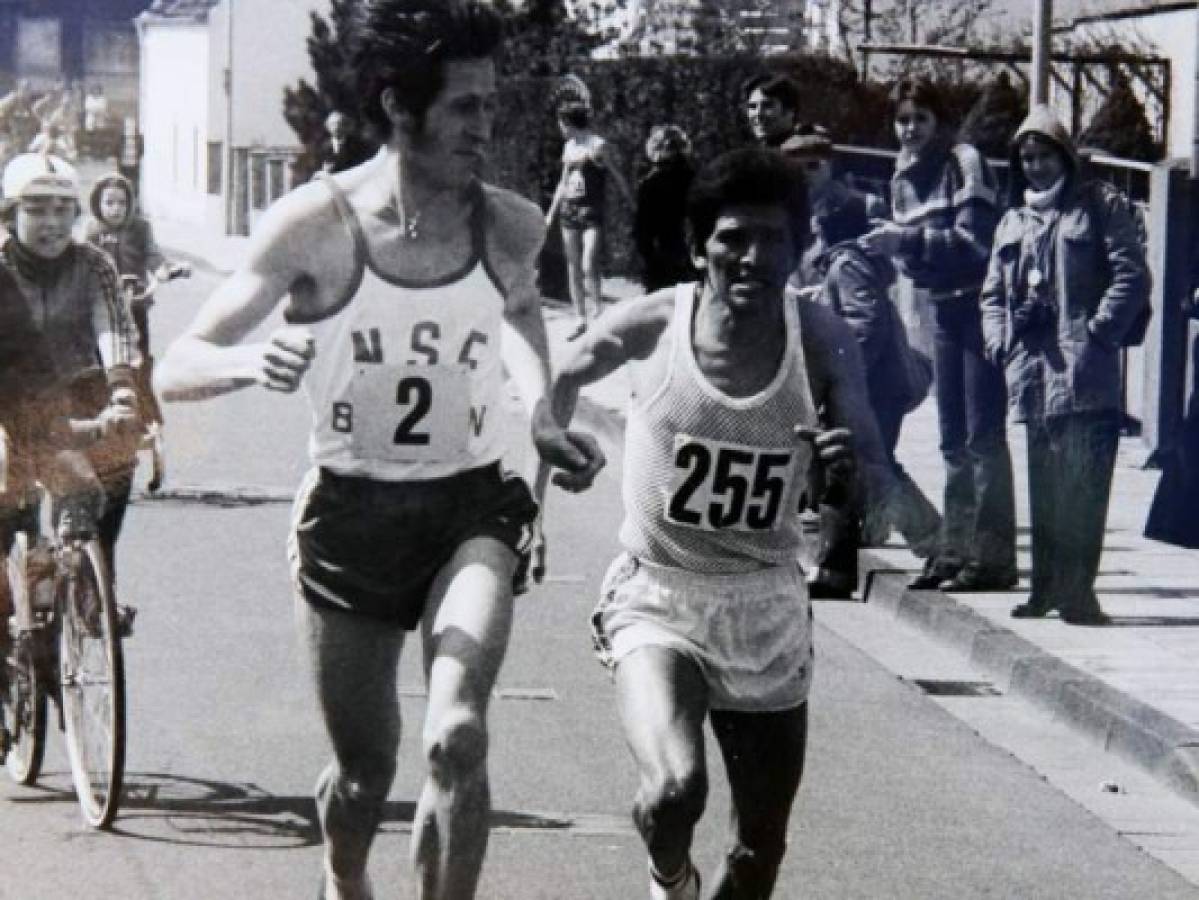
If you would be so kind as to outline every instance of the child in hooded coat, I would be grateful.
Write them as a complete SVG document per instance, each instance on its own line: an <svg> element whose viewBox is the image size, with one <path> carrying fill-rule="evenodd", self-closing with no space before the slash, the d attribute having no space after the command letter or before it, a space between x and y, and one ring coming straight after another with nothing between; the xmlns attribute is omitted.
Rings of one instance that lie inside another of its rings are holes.
<svg viewBox="0 0 1199 900"><path fill-rule="evenodd" d="M150 222L138 212L132 183L120 174L112 173L97 180L89 197L89 207L92 217L85 227L85 240L109 254L124 282L127 276L136 278L140 291L149 272L160 281L191 275L189 265L168 261L159 250ZM153 357L150 350L149 309L154 301L151 293L131 299L130 308L138 333L138 347L141 363L136 372L142 419L150 428L148 435L154 450L154 471L149 484L153 491L161 482L163 465L160 442L161 411L151 388Z"/></svg>

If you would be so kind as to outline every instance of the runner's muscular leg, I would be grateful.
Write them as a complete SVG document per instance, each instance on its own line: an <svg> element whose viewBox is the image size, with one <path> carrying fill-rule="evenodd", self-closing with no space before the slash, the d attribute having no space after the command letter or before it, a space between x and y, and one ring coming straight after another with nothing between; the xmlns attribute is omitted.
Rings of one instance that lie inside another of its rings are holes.
<svg viewBox="0 0 1199 900"><path fill-rule="evenodd" d="M464 543L437 577L421 628L429 696L422 743L430 772L418 804L413 827L412 852L423 900L473 898L489 836L490 793L486 763L488 746L486 717L489 698L506 650L511 629L513 608L511 582L517 559L510 549L491 537L478 537Z"/></svg>
<svg viewBox="0 0 1199 900"><path fill-rule="evenodd" d="M325 844L326 894L328 900L355 900L372 896L365 880L367 859L396 770L401 727L397 688L397 670L405 632L380 621L353 614L317 608L298 597L297 619L314 677L319 707L335 756L317 780L316 797Z"/></svg>
<svg viewBox="0 0 1199 900"><path fill-rule="evenodd" d="M707 688L697 665L679 653L662 647L648 646L634 651L620 661L614 674L619 710L625 736L639 771L640 781L632 815L647 847L655 871L667 878L679 872L687 861L694 827L703 813L708 787L704 755L703 724L707 709Z"/></svg>
<svg viewBox="0 0 1199 900"><path fill-rule="evenodd" d="M715 881L711 900L765 900L771 894L785 850L787 827L793 801L801 780L806 749L807 707L806 702L789 710L763 713L712 712L712 723L728 773L732 799L731 824L733 843Z"/></svg>

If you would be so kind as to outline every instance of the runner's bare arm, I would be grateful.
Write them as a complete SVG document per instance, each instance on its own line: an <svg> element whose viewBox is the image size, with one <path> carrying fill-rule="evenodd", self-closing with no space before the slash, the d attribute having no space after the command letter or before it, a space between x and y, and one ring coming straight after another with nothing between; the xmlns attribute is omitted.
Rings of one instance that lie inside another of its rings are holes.
<svg viewBox="0 0 1199 900"><path fill-rule="evenodd" d="M851 330L835 313L819 304L800 301L801 333L815 403L822 412L824 430L814 437L814 448L824 463L835 463L850 456L864 477L871 496L884 500L892 495L894 478L887 461L880 434L869 400L865 376L865 368L858 345Z"/></svg>
<svg viewBox="0 0 1199 900"><path fill-rule="evenodd" d="M537 258L544 239L545 229L536 206L506 192L491 194L490 245L495 250L492 259L506 293L505 324L501 352L506 369L517 387L530 418L533 442L540 457L568 474L555 482L574 489L581 489L589 485L604 463L603 455L592 435L568 431L556 423L550 413L547 396L550 377L548 342L535 275Z"/></svg>
<svg viewBox="0 0 1199 900"><path fill-rule="evenodd" d="M324 214L327 203L318 186L305 187L281 199L264 217L254 234L246 261L215 290L184 334L173 343L156 369L155 385L165 400L201 400L257 384L280 391L295 391L313 355L310 340L303 330L291 325L276 330L265 342L239 343L277 307L283 297L301 280L311 277L312 259L329 245L319 232L327 226Z"/></svg>
<svg viewBox="0 0 1199 900"><path fill-rule="evenodd" d="M612 373L631 360L645 359L654 349L670 321L674 305L674 288L666 288L653 294L626 301L608 310L596 320L575 346L575 352L563 364L551 391L551 409L558 424L565 428L572 418L580 389Z"/></svg>

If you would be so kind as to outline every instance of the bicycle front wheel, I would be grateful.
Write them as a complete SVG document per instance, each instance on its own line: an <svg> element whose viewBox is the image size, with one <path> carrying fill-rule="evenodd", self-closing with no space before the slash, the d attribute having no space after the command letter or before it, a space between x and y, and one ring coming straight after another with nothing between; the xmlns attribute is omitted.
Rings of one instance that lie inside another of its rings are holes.
<svg viewBox="0 0 1199 900"><path fill-rule="evenodd" d="M11 741L6 762L7 773L16 783L27 786L35 783L41 771L45 751L47 714L47 685L43 683L36 653L33 632L13 633L9 621L2 621L0 627L10 630L3 657L3 690L0 694L5 724L9 731ZM28 545L28 535L19 532L14 538L8 561L7 570L14 609L23 604L28 608L28 584L26 580Z"/></svg>
<svg viewBox="0 0 1199 900"><path fill-rule="evenodd" d="M60 601L60 671L67 746L75 789L86 824L96 828L108 827L117 813L122 788L125 751L125 692L123 658L116 605L99 541L90 540L79 550L75 572L65 580Z"/></svg>

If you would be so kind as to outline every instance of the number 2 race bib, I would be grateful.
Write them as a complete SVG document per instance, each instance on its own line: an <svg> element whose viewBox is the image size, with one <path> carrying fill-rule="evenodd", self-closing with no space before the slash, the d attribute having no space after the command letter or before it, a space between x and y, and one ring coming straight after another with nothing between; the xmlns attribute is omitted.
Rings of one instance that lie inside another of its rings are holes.
<svg viewBox="0 0 1199 900"><path fill-rule="evenodd" d="M783 503L791 494L791 487L797 468L794 464L799 448L763 448L717 441L705 438L679 434L674 441L674 472L665 505L665 519L675 525L707 531L728 530L747 532L774 530L787 512Z"/></svg>
<svg viewBox="0 0 1199 900"><path fill-rule="evenodd" d="M469 450L470 380L467 365L371 365L358 367L350 385L350 396L354 412L351 445L354 456L360 459L400 462L445 462L461 458Z"/></svg>

